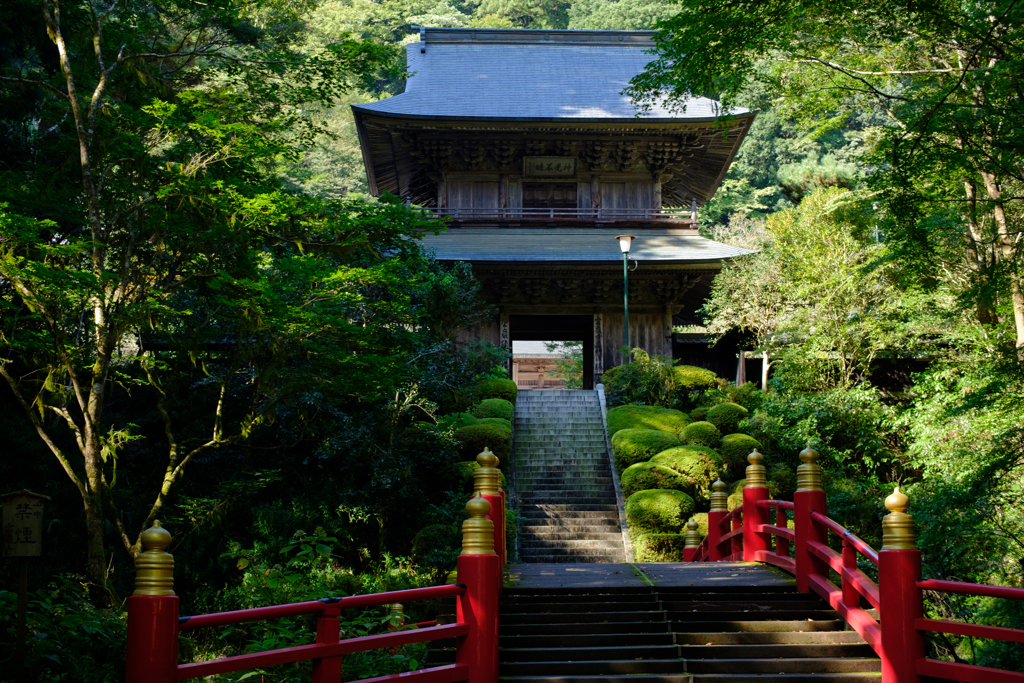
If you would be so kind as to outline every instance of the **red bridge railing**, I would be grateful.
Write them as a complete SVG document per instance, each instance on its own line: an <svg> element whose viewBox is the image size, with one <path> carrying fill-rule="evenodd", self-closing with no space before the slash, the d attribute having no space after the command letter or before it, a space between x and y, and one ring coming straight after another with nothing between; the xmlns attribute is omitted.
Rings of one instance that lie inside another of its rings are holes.
<svg viewBox="0 0 1024 683"><path fill-rule="evenodd" d="M921 552L916 548L913 516L906 513L910 499L897 488L884 502L889 514L883 518L883 547L877 552L856 535L828 517L817 452L810 448L801 452L797 476L798 488L792 502L769 499L763 456L756 451L749 455L742 505L728 512L726 486L720 479L713 484L707 536L701 539L695 519L687 523L685 562L756 561L774 565L794 575L799 592L813 592L825 599L874 650L882 662L882 683L919 683L922 676L971 683L1024 683L1024 674L962 663L942 661L925 657L925 631L1024 643L1024 630L924 618L922 590L1024 600L1024 589L935 580L921 580ZM859 568L860 557L877 567L877 583ZM842 551L834 550L829 544L830 534L835 537Z"/></svg>
<svg viewBox="0 0 1024 683"><path fill-rule="evenodd" d="M136 590L128 600L128 629L126 683L167 683L296 662L313 661L312 683L340 683L344 654L456 638L456 663L363 680L359 683L411 682L420 683L497 683L498 646L498 600L502 585L502 568L505 562L505 505L496 458L487 448L476 458L480 466L474 473L474 497L465 505L470 516L462 525L462 551L457 561L457 584L357 596L329 597L313 601L186 617L178 617L178 598L173 591L173 557L166 551L172 536L156 522L142 534L143 551L136 560ZM185 664L178 663L178 635L186 631L304 615L316 615L315 642L305 645ZM429 622L384 634L342 639L339 620L342 610L446 597L457 598L456 623L444 625Z"/></svg>

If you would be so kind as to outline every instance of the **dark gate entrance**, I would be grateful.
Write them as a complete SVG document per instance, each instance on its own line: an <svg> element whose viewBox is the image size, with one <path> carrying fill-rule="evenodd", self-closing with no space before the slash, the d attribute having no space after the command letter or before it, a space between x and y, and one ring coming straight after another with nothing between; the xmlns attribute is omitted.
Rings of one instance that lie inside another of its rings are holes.
<svg viewBox="0 0 1024 683"><path fill-rule="evenodd" d="M583 389L594 389L594 324L592 315L509 315L509 341L583 341Z"/></svg>

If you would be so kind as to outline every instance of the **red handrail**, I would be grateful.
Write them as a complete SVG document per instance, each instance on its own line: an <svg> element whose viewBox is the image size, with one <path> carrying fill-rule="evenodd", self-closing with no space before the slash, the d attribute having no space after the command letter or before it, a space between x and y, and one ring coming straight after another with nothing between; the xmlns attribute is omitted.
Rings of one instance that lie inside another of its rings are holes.
<svg viewBox="0 0 1024 683"><path fill-rule="evenodd" d="M918 587L925 590L931 590L943 592L978 596L1004 598L1016 600L1024 600L1024 589L1008 587L930 579L916 582Z"/></svg>

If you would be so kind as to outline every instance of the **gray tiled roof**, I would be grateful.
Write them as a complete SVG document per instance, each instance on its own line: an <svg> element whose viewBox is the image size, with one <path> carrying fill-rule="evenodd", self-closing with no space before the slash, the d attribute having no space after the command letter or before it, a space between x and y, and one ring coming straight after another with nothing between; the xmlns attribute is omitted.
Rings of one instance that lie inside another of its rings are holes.
<svg viewBox="0 0 1024 683"><path fill-rule="evenodd" d="M560 228L538 229L483 229L455 228L439 235L427 235L423 241L424 248L433 252L438 260L503 263L526 262L540 264L604 264L621 263L622 255L613 230ZM631 245L630 257L641 262L669 265L714 263L755 252L719 243L693 234L684 234L671 230L644 229L630 231L636 238Z"/></svg>
<svg viewBox="0 0 1024 683"><path fill-rule="evenodd" d="M599 32L438 29L427 29L422 34L426 41L408 45L408 69L411 74L404 93L378 102L356 106L356 110L404 116L521 119L630 120L638 116L646 120L669 119L681 120L712 119L718 115L715 101L694 97L687 102L685 113L656 106L647 112L640 112L622 91L654 57L646 52L652 45L649 32L603 31Z"/></svg>

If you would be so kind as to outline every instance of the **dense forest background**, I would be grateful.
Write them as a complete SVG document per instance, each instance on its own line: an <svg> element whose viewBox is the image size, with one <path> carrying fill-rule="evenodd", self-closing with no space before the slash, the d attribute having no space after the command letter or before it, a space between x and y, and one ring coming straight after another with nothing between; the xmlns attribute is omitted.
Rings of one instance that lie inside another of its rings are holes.
<svg viewBox="0 0 1024 683"><path fill-rule="evenodd" d="M1024 585L1024 359L1022 102L1022 9L1015 3L680 2L583 0L381 1L36 3L14 0L0 7L0 368L3 490L27 488L50 496L44 553L33 570L33 670L38 680L118 680L123 636L122 597L129 592L139 531L156 517L175 533L176 579L184 613L423 584L450 560L413 553L417 531L461 520L467 457L440 416L470 408L473 387L494 378L503 350L455 343L455 331L485 314L468 268L441 268L417 247L416 236L442 228L391 199L370 199L348 105L401 93L405 43L419 39L415 25L515 28L644 29L666 21L653 66L633 87L639 101L666 88L706 95L760 112L720 191L699 214L704 235L759 251L719 276L703 322L713 335L737 334L772 367L766 383L707 398L743 403L770 465L797 466L796 453L810 441L822 452L832 515L878 546L883 498L898 481L910 495L929 577ZM1021 628L1024 616L998 600L932 600L934 614ZM288 628L255 627L191 646L200 656L291 642L302 637ZM964 640L933 642L939 656L1012 667L1024 660L1018 653ZM348 675L402 670L420 655L411 652L347 667ZM13 594L0 592L6 662ZM349 625L356 633L382 628L380 615L365 614ZM14 564L0 568L2 587L14 586Z"/></svg>

